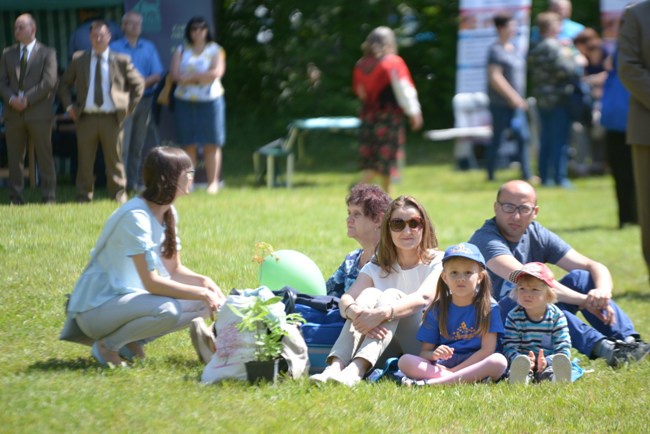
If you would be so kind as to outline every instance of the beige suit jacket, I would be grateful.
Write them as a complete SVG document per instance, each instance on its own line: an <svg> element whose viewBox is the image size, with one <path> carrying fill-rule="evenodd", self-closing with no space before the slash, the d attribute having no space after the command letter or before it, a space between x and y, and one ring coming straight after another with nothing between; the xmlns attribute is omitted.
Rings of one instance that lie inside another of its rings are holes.
<svg viewBox="0 0 650 434"><path fill-rule="evenodd" d="M618 40L619 51L618 60L618 73L621 81L631 94L627 127L627 143L641 145L650 145L650 0L646 0L629 7L624 13Z"/></svg>
<svg viewBox="0 0 650 434"><path fill-rule="evenodd" d="M131 114L142 97L144 90L144 79L134 67L129 56L109 51L110 94L116 109L118 119L121 123L125 116ZM86 99L89 90L91 51L84 51L75 55L60 80L58 94L64 107L69 107L72 103L71 91L74 86L76 92L76 107L78 115L83 112Z"/></svg>
<svg viewBox="0 0 650 434"><path fill-rule="evenodd" d="M57 82L57 63L55 50L44 45L37 41L29 57L24 82L24 93L29 106L24 110L23 114L25 121L50 119L54 116L53 104ZM5 120L9 123L21 114L9 106L9 101L12 96L17 96L19 91L18 85L20 70L20 43L4 49L0 62L0 90L5 107Z"/></svg>

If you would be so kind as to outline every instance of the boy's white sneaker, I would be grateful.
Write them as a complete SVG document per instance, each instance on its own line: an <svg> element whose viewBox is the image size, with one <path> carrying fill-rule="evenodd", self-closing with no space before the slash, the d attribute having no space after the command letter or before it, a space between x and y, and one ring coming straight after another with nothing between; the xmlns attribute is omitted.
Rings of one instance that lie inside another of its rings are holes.
<svg viewBox="0 0 650 434"><path fill-rule="evenodd" d="M553 382L571 382L572 374L572 367L571 362L567 356L563 354L558 354L553 357L552 361L553 375Z"/></svg>
<svg viewBox="0 0 650 434"><path fill-rule="evenodd" d="M520 355L515 358L511 364L510 368L509 381L510 384L528 384L529 380L530 364L530 360L528 356Z"/></svg>

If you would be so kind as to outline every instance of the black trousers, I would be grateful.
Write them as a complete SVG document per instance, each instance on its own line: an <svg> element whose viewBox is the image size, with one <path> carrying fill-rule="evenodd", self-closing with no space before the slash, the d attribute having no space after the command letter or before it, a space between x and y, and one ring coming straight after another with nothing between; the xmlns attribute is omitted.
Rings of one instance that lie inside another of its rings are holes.
<svg viewBox="0 0 650 434"><path fill-rule="evenodd" d="M622 132L607 130L605 138L608 162L615 182L615 188L618 205L619 226L628 223L638 223L636 202L635 185L632 162L632 155L631 146L626 144L626 133Z"/></svg>

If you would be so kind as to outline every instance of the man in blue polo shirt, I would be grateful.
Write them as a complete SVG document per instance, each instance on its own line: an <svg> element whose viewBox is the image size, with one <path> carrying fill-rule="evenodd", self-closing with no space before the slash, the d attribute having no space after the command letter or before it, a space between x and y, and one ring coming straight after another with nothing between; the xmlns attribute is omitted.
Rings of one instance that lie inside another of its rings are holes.
<svg viewBox="0 0 650 434"><path fill-rule="evenodd" d="M508 295L515 285L507 279L512 272L519 269L527 262L553 263L569 273L561 279L554 281L554 287L558 300L557 304L566 316L573 347L590 358L603 358L611 366L617 367L629 360L639 360L645 358L650 351L650 345L642 340L629 317L612 299L613 281L610 273L606 266L578 252L556 234L535 221L539 211L535 189L528 182L516 180L505 183L499 190L493 207L495 215L473 234L469 242L477 246L484 257L493 286L493 295L499 303L503 319L516 304ZM589 324L584 323L576 315L579 310Z"/></svg>
<svg viewBox="0 0 650 434"><path fill-rule="evenodd" d="M144 184L141 178L141 166L142 152L145 142L150 122L150 117L155 86L161 79L163 74L163 69L157 49L153 43L140 37L142 30L142 16L136 12L130 11L125 14L122 19L122 30L125 36L110 43L111 50L129 55L134 66L145 79L145 91L143 97L132 115L126 118L124 128L124 135L122 152L127 180L127 191L134 191Z"/></svg>
<svg viewBox="0 0 650 434"><path fill-rule="evenodd" d="M549 0L547 10L550 12L554 12L560 15L562 19L562 23L560 32L557 37L558 40L565 43L573 44L573 39L586 28L585 26L577 22L570 19L572 14L572 4L571 0ZM530 43L531 47L542 41L538 26L533 26L531 30Z"/></svg>

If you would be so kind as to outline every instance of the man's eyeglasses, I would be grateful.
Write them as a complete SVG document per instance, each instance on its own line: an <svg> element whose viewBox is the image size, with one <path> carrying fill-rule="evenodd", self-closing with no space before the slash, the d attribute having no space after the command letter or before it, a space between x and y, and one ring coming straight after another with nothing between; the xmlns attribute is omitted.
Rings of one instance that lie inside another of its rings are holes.
<svg viewBox="0 0 650 434"><path fill-rule="evenodd" d="M422 222L420 218L416 217L405 221L400 218L394 218L389 221L389 227L391 231L396 232L400 232L404 230L407 225L412 230L418 229L422 227Z"/></svg>
<svg viewBox="0 0 650 434"><path fill-rule="evenodd" d="M502 203L498 201L497 202L500 206L502 211L506 213L511 214L518 212L520 215L525 216L529 215L533 212L535 208L528 205L521 205L517 206L513 204L509 203Z"/></svg>

